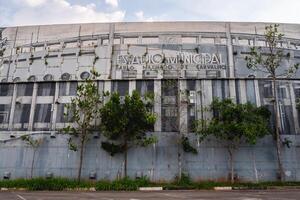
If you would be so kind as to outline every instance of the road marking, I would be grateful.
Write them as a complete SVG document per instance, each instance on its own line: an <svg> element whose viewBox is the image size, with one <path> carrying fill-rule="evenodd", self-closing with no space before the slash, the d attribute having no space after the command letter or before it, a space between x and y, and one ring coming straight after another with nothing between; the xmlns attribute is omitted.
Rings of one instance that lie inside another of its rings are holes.
<svg viewBox="0 0 300 200"><path fill-rule="evenodd" d="M15 195L18 197L23 200L26 200L26 198L25 198L20 195Z"/></svg>

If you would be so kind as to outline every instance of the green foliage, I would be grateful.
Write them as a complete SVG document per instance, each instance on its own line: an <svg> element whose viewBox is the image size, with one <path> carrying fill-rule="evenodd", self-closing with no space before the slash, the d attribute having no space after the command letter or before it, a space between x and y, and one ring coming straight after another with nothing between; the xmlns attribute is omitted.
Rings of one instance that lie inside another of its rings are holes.
<svg viewBox="0 0 300 200"><path fill-rule="evenodd" d="M94 181L85 181L79 182L75 180L63 178L57 178L47 179L43 178L27 179L5 180L0 180L0 188L22 189L26 189L32 191L51 191L74 190L89 190L90 188L94 188L98 191L136 191L140 187L160 186L164 188L169 190L198 189L210 190L216 187L231 186L235 188L260 189L266 189L274 187L296 186L300 187L300 182L277 182L243 183L236 183L232 184L227 182L215 182L207 181L195 182L191 181L187 175L183 174L181 179L176 178L174 182L167 183L156 183L150 182L147 177L143 177L139 179L134 180L129 178L125 178L120 180L111 181L101 180L96 182Z"/></svg>
<svg viewBox="0 0 300 200"><path fill-rule="evenodd" d="M104 150L110 153L111 156L114 156L115 154L124 152L124 145L119 145L109 142L102 142L101 145Z"/></svg>
<svg viewBox="0 0 300 200"><path fill-rule="evenodd" d="M182 147L185 152L189 153L198 154L197 148L196 150L193 146L192 147L189 141L188 137L182 136L181 141Z"/></svg>
<svg viewBox="0 0 300 200"><path fill-rule="evenodd" d="M283 138L285 139L282 141L282 144L288 148L291 148L292 141L287 138Z"/></svg>
<svg viewBox="0 0 300 200"><path fill-rule="evenodd" d="M92 134L95 129L95 123L93 123L95 119L99 118L99 108L102 103L102 98L98 91L96 82L96 78L100 76L97 72L91 70L92 77L87 79L81 84L77 88L77 96L71 100L71 104L66 104L67 111L69 112L64 114L72 117L71 121L75 123L68 126L63 129L63 132L72 136L79 137L81 141L86 141L88 138L88 134ZM71 150L77 150L76 144L72 142L72 138L67 142L69 142L69 146Z"/></svg>
<svg viewBox="0 0 300 200"><path fill-rule="evenodd" d="M245 57L247 63L247 67L252 70L256 71L260 71L266 73L270 75L274 78L279 77L290 77L295 74L299 67L299 63L293 64L289 66L289 68L282 73L277 73L277 69L282 66L282 61L285 56L289 62L290 54L284 55L282 48L279 48L279 45L284 35L278 31L279 24L274 25L270 25L265 27L266 31L265 32L265 38L267 46L266 48L256 47L251 47L250 55Z"/></svg>
<svg viewBox="0 0 300 200"><path fill-rule="evenodd" d="M250 103L242 104L237 104L233 103L231 99L225 99L221 101L218 99L214 99L210 107L210 111L214 112L214 117L210 120L205 121L205 123L202 122L197 125L196 131L199 135L201 141L202 141L211 134L216 138L227 142L228 147L234 149L238 147L240 143L245 142L251 144L255 144L258 138L264 137L265 135L269 134L268 121L270 117L270 112L264 107L256 107Z"/></svg>
<svg viewBox="0 0 300 200"><path fill-rule="evenodd" d="M210 111L214 113L213 119L209 120L201 120L196 128L196 132L199 136L199 140L202 141L209 136L213 136L221 142L221 144L224 144L228 151L229 155L231 172L231 182L234 183L234 165L233 158L234 150L238 149L241 143L247 143L253 145L257 142L258 139L263 137L269 133L268 123L270 116L270 112L264 107L256 107L250 103L242 104L237 104L233 103L231 99L225 99L221 101L215 98L210 106Z"/></svg>
<svg viewBox="0 0 300 200"><path fill-rule="evenodd" d="M146 132L152 130L154 124L156 120L156 118L151 109L145 103L137 91L133 91L132 95L126 95L123 103L118 93L113 93L110 98L108 102L100 109L101 117L101 129L103 133L109 140L117 142L120 145L116 145L112 143L102 143L102 148L107 151L112 155L116 153L123 152L134 145L145 146L158 141L153 137L147 137ZM147 97L143 97L148 101Z"/></svg>
<svg viewBox="0 0 300 200"><path fill-rule="evenodd" d="M100 181L96 183L96 190L99 191L111 190L118 191L133 191L138 190L139 187L146 187L151 185L151 184L148 178L144 177L134 180L127 177L122 179L113 181L112 182L106 181Z"/></svg>
<svg viewBox="0 0 300 200"><path fill-rule="evenodd" d="M72 138L69 138L68 141L68 146L71 151L75 151L76 152L78 150L77 145L73 143Z"/></svg>
<svg viewBox="0 0 300 200"><path fill-rule="evenodd" d="M78 145L73 140L72 136L77 137L79 140L80 157L78 177L78 181L80 181L82 164L83 158L83 151L87 142L89 138L88 136L93 133L96 128L97 119L100 119L100 114L99 109L102 104L102 97L99 93L96 81L100 75L95 71L91 71L92 76L86 80L77 87L77 96L71 99L71 104L66 104L67 112L64 116L71 116L71 121L74 123L63 128L63 133L68 134L71 136L68 141L69 149L73 151L78 151Z"/></svg>
<svg viewBox="0 0 300 200"><path fill-rule="evenodd" d="M184 173L182 173L180 179L179 177L175 177L175 184L181 186L188 186L193 184L191 179L189 175Z"/></svg>
<svg viewBox="0 0 300 200"><path fill-rule="evenodd" d="M69 179L63 178L43 179L45 178L37 178L33 179L26 179L6 180L0 181L0 187L13 188L23 188L34 191L39 190L60 191L64 189L71 188L69 189L79 188L83 188L92 187L93 183L86 182L78 183L77 181Z"/></svg>
<svg viewBox="0 0 300 200"><path fill-rule="evenodd" d="M276 25L270 25L265 27L266 30L264 35L267 47L261 48L252 47L251 50L250 55L245 57L247 63L247 67L255 71L260 71L269 75L272 79L273 101L272 99L274 114L274 131L273 135L276 142L277 161L280 174L279 179L283 180L285 176L281 156L281 150L280 127L280 119L281 117L278 113L278 109L279 107L277 97L277 79L281 77L291 77L295 75L300 65L300 63L292 63L287 67L285 67L286 64L282 62L290 62L290 53L284 54L283 50L278 46L282 42L283 34L279 33L278 29L279 25L275 24Z"/></svg>
<svg viewBox="0 0 300 200"><path fill-rule="evenodd" d="M22 134L21 139L27 143L28 145L35 149L36 148L37 148L42 144L43 140L42 138L36 139L35 139L31 136L27 135L23 135Z"/></svg>

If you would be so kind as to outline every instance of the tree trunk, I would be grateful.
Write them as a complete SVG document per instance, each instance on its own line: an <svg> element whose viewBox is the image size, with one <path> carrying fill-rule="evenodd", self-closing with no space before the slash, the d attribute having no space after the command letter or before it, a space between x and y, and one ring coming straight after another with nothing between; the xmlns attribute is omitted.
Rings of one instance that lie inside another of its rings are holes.
<svg viewBox="0 0 300 200"><path fill-rule="evenodd" d="M84 146L85 138L81 138L80 153L80 158L78 171L78 175L77 179L79 183L81 180L81 174L82 168L83 156Z"/></svg>
<svg viewBox="0 0 300 200"><path fill-rule="evenodd" d="M234 169L233 158L234 160L233 155L233 149L229 148L228 149L230 159L230 163L231 177L231 183L234 183Z"/></svg>
<svg viewBox="0 0 300 200"><path fill-rule="evenodd" d="M280 181L284 181L284 172L282 163L281 152L281 144L280 133L279 124L280 118L279 120L278 106L277 93L277 89L276 78L273 77L272 81L273 89L274 100L273 103L274 114L275 126L275 134L276 146L277 158L279 174L279 177L278 177Z"/></svg>
<svg viewBox="0 0 300 200"><path fill-rule="evenodd" d="M127 141L125 141L124 152L125 150L124 155L124 178L128 177L127 176L127 152L128 146Z"/></svg>
<svg viewBox="0 0 300 200"><path fill-rule="evenodd" d="M32 159L31 168L30 178L32 179L33 177L33 173L34 163L35 159L36 149L33 149L33 155Z"/></svg>

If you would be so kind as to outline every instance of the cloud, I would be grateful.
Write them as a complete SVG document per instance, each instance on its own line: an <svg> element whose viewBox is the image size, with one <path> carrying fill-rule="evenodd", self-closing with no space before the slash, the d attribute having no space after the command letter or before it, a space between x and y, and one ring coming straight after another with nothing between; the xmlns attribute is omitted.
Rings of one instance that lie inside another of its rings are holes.
<svg viewBox="0 0 300 200"><path fill-rule="evenodd" d="M105 0L106 4L107 4L113 7L118 7L118 0Z"/></svg>
<svg viewBox="0 0 300 200"><path fill-rule="evenodd" d="M183 15L184 19L201 20L233 21L247 21L278 22L295 23L299 23L300 19L300 15L298 14L300 9L300 0L291 0L287 1L279 0L253 0L249 1L233 0L222 1L218 0L186 0L182 1L164 0L174 7L168 12L172 13L173 18L179 15ZM182 20L182 18L178 20Z"/></svg>
<svg viewBox="0 0 300 200"><path fill-rule="evenodd" d="M44 4L46 1L47 0L23 0L23 3L25 3L29 6L34 7Z"/></svg>
<svg viewBox="0 0 300 200"><path fill-rule="evenodd" d="M137 11L139 12L135 12L135 16L137 19L137 21L145 21L150 22L154 21L153 17L145 18L144 13L143 11Z"/></svg>
<svg viewBox="0 0 300 200"><path fill-rule="evenodd" d="M20 3L20 5L15 12L13 12L9 19L6 19L4 25L8 24L9 26L24 25L52 24L72 23L107 22L112 22L123 21L125 16L125 11L119 9L115 9L112 11L98 11L96 5L92 3L83 5L79 4L72 4L65 0L46 0L48 1L40 0L25 0ZM19 1L21 0L14 0Z"/></svg>
<svg viewBox="0 0 300 200"><path fill-rule="evenodd" d="M145 17L144 13L141 9L140 11L134 13L135 19L136 21L145 22L163 21L167 20L168 19L166 14L152 16L150 17Z"/></svg>

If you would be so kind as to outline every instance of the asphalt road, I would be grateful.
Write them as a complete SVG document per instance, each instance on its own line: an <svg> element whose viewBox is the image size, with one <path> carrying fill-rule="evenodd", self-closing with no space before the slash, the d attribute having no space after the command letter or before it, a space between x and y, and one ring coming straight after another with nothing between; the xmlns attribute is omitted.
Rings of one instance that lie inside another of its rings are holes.
<svg viewBox="0 0 300 200"><path fill-rule="evenodd" d="M293 200L300 199L300 190L269 190L267 191L261 190L259 191L173 191L151 192L50 192L46 191L42 192L29 192L23 191L7 192L0 192L0 200L67 200L131 200L154 200L165 199L170 200L185 199L210 200L214 199L223 200Z"/></svg>

